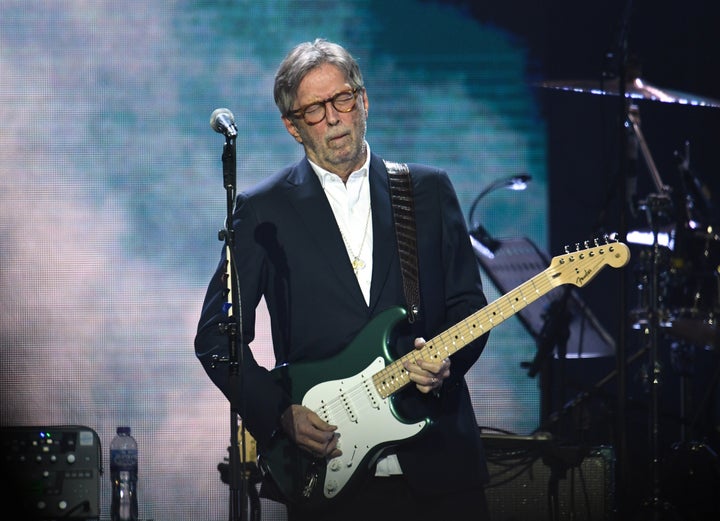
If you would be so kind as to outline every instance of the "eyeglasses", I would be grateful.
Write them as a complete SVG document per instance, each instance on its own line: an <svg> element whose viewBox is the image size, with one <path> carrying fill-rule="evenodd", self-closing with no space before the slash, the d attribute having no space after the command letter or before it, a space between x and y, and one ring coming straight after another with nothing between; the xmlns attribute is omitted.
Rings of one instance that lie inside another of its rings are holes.
<svg viewBox="0 0 720 521"><path fill-rule="evenodd" d="M327 103L331 103L335 110L342 113L349 113L356 107L357 95L360 88L356 88L351 90L338 93L331 97L324 100L312 103L293 111L288 112L287 116L296 119L303 118L308 125L315 125L321 122L326 116L326 107Z"/></svg>

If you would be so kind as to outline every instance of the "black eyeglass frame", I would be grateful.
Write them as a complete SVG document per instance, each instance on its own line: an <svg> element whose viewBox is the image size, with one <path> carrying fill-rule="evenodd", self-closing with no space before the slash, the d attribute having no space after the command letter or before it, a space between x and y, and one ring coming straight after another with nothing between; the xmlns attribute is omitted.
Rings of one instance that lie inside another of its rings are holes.
<svg viewBox="0 0 720 521"><path fill-rule="evenodd" d="M326 99L308 104L295 110L289 111L286 116L293 119L303 119L305 123L311 126L318 124L326 118L327 111L326 107L327 103L331 103L334 109L341 113L348 113L353 111L357 105L357 97L360 91L364 90L364 87L357 87L352 89L342 91ZM323 112L322 117L318 120L310 123L306 118L306 113L309 108L318 106L322 108ZM351 94L353 97L353 104L346 110L339 109L335 104L338 98L346 94Z"/></svg>

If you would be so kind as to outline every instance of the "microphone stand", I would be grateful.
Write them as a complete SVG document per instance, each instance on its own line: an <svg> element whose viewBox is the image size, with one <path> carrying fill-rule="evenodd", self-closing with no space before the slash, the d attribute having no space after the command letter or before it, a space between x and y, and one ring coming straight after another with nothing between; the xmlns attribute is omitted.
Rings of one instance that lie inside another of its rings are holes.
<svg viewBox="0 0 720 521"><path fill-rule="evenodd" d="M223 182L226 192L226 217L225 228L218 233L218 239L224 241L226 254L226 265L228 300L225 306L229 320L219 324L219 328L227 335L229 343L229 355L227 360L220 360L228 363L228 384L230 391L230 414L229 481L229 521L247 520L248 490L247 465L245 461L246 447L245 426L240 420L245 414L245 392L238 387L245 385L245 380L240 373L243 367L242 338L242 318L236 269L233 261L234 231L232 224L236 185L236 146L234 133L225 133L226 140L223 149L222 159L223 167ZM240 341L238 350L238 337Z"/></svg>

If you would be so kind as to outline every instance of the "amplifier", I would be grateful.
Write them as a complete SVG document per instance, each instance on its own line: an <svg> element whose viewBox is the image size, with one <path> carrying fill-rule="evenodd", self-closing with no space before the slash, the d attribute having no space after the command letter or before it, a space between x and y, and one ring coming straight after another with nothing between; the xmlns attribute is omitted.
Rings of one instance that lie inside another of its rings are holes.
<svg viewBox="0 0 720 521"><path fill-rule="evenodd" d="M25 426L0 428L0 437L3 462L2 475L2 503L4 512L23 513L22 519L35 520L99 519L100 477L102 473L101 445L97 433L89 427L69 425L65 426Z"/></svg>
<svg viewBox="0 0 720 521"><path fill-rule="evenodd" d="M561 446L550 438L514 436L487 436L483 434L491 479L486 494L492 521L527 521L548 520L579 521L583 520L604 521L615 519L614 488L614 454L612 448L607 446L591 447Z"/></svg>

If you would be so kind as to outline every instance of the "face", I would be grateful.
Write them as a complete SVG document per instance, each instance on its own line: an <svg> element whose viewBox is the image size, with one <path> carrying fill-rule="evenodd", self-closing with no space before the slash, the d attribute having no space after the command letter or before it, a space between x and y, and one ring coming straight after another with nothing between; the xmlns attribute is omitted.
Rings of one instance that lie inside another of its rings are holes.
<svg viewBox="0 0 720 521"><path fill-rule="evenodd" d="M344 179L363 165L366 159L366 150L364 145L366 130L366 123L369 104L365 90L361 89L358 93L356 107L351 111L346 113L338 112L330 102L325 105L326 118L314 125L308 125L303 118L293 118L283 117L284 124L291 135L304 146L308 158L325 169L338 175ZM323 64L309 72L300 83L297 93L294 110L315 102L322 101L351 88L343 74L335 65Z"/></svg>

